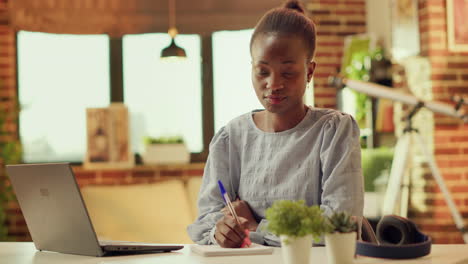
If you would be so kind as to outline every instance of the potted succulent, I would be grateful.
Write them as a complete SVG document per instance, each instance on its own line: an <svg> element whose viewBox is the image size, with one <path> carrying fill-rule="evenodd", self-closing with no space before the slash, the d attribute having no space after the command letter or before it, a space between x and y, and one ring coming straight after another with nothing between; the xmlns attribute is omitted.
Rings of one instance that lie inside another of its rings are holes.
<svg viewBox="0 0 468 264"><path fill-rule="evenodd" d="M173 136L171 137L157 137L159 138L149 137L145 138L145 152L142 157L145 164L160 164L183 163L190 163L190 153L187 148L182 137L180 136Z"/></svg>
<svg viewBox="0 0 468 264"><path fill-rule="evenodd" d="M328 226L322 211L318 206L307 206L303 200L298 201L280 200L273 203L271 207L266 210L266 218L268 221L267 230L281 238L283 260L285 264L308 264L310 259L310 253L313 239L318 241L323 234L328 230Z"/></svg>
<svg viewBox="0 0 468 264"><path fill-rule="evenodd" d="M354 218L345 212L335 212L327 218L327 220L329 227L328 231L325 235L325 240L327 256L328 263L335 264L346 264L353 263L355 254L357 234L357 224Z"/></svg>

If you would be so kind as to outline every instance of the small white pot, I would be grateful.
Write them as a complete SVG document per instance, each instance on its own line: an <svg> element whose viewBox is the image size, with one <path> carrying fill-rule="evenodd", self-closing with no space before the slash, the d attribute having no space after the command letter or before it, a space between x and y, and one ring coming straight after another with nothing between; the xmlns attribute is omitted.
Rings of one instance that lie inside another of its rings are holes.
<svg viewBox="0 0 468 264"><path fill-rule="evenodd" d="M326 234L325 237L325 242L327 255L327 259L329 264L349 264L354 263L355 252L356 248L356 232L346 233L342 233L334 232L336 233Z"/></svg>
<svg viewBox="0 0 468 264"><path fill-rule="evenodd" d="M181 143L182 144L150 144L146 145L145 150L143 154L143 160L144 164L161 164L184 163L190 163L190 153L187 148L185 144Z"/></svg>
<svg viewBox="0 0 468 264"><path fill-rule="evenodd" d="M280 235L281 244L283 260L284 264L310 264L310 255L312 244L313 239L312 235L308 235L303 237L292 237L284 235Z"/></svg>

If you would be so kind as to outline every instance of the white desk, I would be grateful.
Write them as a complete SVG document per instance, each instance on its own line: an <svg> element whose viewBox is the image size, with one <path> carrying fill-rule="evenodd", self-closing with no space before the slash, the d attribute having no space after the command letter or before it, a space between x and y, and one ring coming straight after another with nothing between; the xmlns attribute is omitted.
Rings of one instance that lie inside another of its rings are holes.
<svg viewBox="0 0 468 264"><path fill-rule="evenodd" d="M36 251L33 243L27 242L0 242L0 263L5 264L108 264L155 264L159 263L172 264L260 264L278 264L282 263L280 248L275 248L274 254L270 255L241 256L231 257L202 257L190 252L189 244L182 250L171 253L149 254L141 255L110 257L92 257L45 252ZM387 260L363 257L359 257L355 260L355 264L378 263L439 264L468 264L468 244L462 244L458 245L433 245L431 255L420 258L411 260ZM324 247L314 247L311 252L312 258L311 264L326 264L326 255Z"/></svg>

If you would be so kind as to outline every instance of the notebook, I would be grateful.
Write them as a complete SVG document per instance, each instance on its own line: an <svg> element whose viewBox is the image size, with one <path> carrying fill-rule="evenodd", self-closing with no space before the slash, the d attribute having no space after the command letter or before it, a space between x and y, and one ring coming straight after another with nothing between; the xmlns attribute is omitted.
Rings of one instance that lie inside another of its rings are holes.
<svg viewBox="0 0 468 264"><path fill-rule="evenodd" d="M119 254L128 254L166 252L182 249L184 245L162 244L155 244L120 241L98 241L95 231L90 219L72 170L69 163L46 163L42 164L5 165L33 241L38 250L53 251L63 253L93 256L99 256Z"/></svg>
<svg viewBox="0 0 468 264"><path fill-rule="evenodd" d="M223 256L246 255L264 255L273 254L274 248L253 243L249 248L223 248L217 245L191 245L191 251L202 256L208 257L211 256Z"/></svg>

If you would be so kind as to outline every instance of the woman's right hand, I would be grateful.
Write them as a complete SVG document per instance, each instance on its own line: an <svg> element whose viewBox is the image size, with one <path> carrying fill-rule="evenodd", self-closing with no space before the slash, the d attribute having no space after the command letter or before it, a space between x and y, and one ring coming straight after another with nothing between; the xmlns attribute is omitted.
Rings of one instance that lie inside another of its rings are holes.
<svg viewBox="0 0 468 264"><path fill-rule="evenodd" d="M215 238L217 242L221 247L226 248L239 248L242 244L246 235L245 230L244 232L247 221L248 220L242 217L238 217L241 224L240 226L235 219L231 216L227 216L225 215L216 223L216 227Z"/></svg>
<svg viewBox="0 0 468 264"><path fill-rule="evenodd" d="M233 209L235 210L238 217L242 217L246 219L247 221L247 228L251 231L256 231L258 224L253 215L252 210L249 205L248 202L244 201L245 200L236 199L232 204ZM226 216L232 216L227 206L220 211Z"/></svg>

